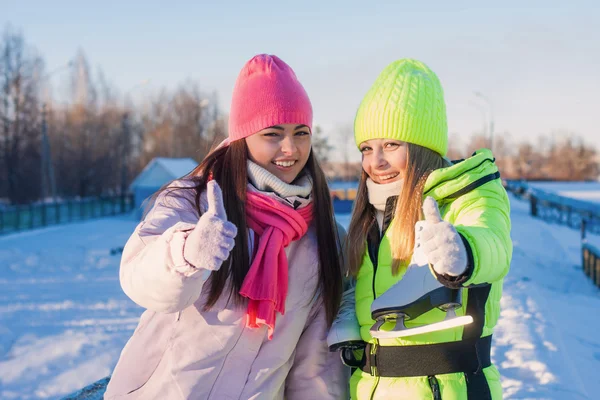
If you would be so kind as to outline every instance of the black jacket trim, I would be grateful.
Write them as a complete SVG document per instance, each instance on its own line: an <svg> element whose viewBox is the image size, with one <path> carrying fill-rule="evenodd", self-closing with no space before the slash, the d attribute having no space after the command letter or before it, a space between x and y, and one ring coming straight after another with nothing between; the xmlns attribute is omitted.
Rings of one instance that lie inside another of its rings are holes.
<svg viewBox="0 0 600 400"><path fill-rule="evenodd" d="M471 183L454 193L443 198L446 199L455 199L471 191L480 186L484 185L484 184L500 178L500 174L498 170L495 173L484 176Z"/></svg>

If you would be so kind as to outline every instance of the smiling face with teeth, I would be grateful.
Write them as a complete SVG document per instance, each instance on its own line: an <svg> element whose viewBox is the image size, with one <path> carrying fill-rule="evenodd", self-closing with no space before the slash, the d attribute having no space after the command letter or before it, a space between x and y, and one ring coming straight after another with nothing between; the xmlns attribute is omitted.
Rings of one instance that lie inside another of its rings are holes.
<svg viewBox="0 0 600 400"><path fill-rule="evenodd" d="M362 167L372 181L379 184L384 184L394 182L403 179L406 173L408 156L408 147L406 142L390 139L371 139L361 143L359 147L362 154Z"/></svg>
<svg viewBox="0 0 600 400"><path fill-rule="evenodd" d="M305 125L291 124L282 124L272 127L266 128L250 136L245 139L248 149L249 157L252 161L265 169L286 183L292 183L303 169L306 164L310 154L311 148L311 136L309 127Z"/></svg>

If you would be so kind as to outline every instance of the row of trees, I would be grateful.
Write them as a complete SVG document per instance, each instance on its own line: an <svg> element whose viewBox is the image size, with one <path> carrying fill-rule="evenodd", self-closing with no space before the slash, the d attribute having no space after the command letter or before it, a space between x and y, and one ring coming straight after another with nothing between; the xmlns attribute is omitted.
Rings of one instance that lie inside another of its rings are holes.
<svg viewBox="0 0 600 400"><path fill-rule="evenodd" d="M598 152L595 147L585 142L581 137L569 132L563 131L541 136L535 141L516 141L509 134L497 135L492 145L487 137L480 135L473 135L465 146L461 146L459 142L450 141L449 157L456 159L467 157L475 150L484 147L492 149L502 177L506 179L572 181L588 181L598 179L600 173ZM461 152L461 148L465 150Z"/></svg>
<svg viewBox="0 0 600 400"><path fill-rule="evenodd" d="M27 44L22 34L7 28L0 39L0 200L15 204L60 197L90 196L124 193L132 179L154 156L191 157L200 161L214 144L226 136L226 119L218 109L216 96L203 93L196 81L183 82L176 90L163 90L145 98L144 106L132 106L130 98L134 88L123 94L110 85L101 72L93 74L83 50L77 53L68 67L61 71L46 71L43 59L33 47ZM465 158L476 149L484 147L492 148L503 177L509 179L578 180L597 179L599 174L597 151L576 136L565 133L541 137L536 144L513 141L509 135L496 135L492 147L485 135L474 135L464 143L451 136L449 154L452 159ZM360 172L351 126L343 126L332 132L324 132L318 127L314 128L313 147L331 179L355 180ZM65 94L58 99L51 95L49 78L59 73L68 77Z"/></svg>
<svg viewBox="0 0 600 400"><path fill-rule="evenodd" d="M596 180L600 175L600 158L595 147L586 143L581 137L569 132L554 132L556 133L541 136L534 142L514 140L509 134L496 135L492 144L487 136L476 133L466 140L460 140L457 135L450 135L449 140L448 159L455 160L467 158L477 149L488 148L492 150L503 179L578 181ZM351 126L338 127L329 137L335 137L336 147L329 145L328 137L318 130L313 143L321 159L326 161L324 168L331 180L355 180L361 170L358 153L355 146Z"/></svg>
<svg viewBox="0 0 600 400"><path fill-rule="evenodd" d="M224 119L217 106L217 97L202 92L196 82L185 82L173 91L164 90L146 98L143 107L134 107L129 100L132 91L122 95L106 81L101 72L93 74L83 50L79 51L64 71L46 71L43 59L32 46L27 44L22 34L7 27L0 40L0 199L16 204L58 197L90 196L124 193L134 176L155 156L203 158L213 144L224 138L226 129ZM68 76L67 93L59 99L50 94L50 75Z"/></svg>

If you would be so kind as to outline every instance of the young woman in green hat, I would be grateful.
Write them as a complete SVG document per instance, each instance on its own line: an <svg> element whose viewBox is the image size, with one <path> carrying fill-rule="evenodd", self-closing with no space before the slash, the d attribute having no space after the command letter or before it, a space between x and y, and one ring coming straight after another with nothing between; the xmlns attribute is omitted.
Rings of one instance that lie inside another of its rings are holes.
<svg viewBox="0 0 600 400"><path fill-rule="evenodd" d="M452 162L444 158L448 144L446 110L442 87L437 76L423 63L412 59L402 59L392 63L382 72L361 103L355 119L355 141L362 155L363 170L347 239L349 269L356 279L355 309L365 350L350 381L352 399L501 399L502 393L499 372L490 360L491 334L499 316L503 278L508 272L512 253L509 201L490 150L480 149L468 159Z"/></svg>

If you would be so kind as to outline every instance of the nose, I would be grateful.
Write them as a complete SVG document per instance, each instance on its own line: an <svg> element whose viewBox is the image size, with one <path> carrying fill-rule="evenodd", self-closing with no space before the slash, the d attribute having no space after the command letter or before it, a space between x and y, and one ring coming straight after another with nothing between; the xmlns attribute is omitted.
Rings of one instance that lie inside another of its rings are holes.
<svg viewBox="0 0 600 400"><path fill-rule="evenodd" d="M373 154L373 156L371 162L371 168L377 170L384 169L384 168L387 164L383 151L380 149L374 149Z"/></svg>
<svg viewBox="0 0 600 400"><path fill-rule="evenodd" d="M287 135L282 139L281 144L281 150L284 154L289 155L291 155L295 153L297 149L297 147L294 141L293 137Z"/></svg>

